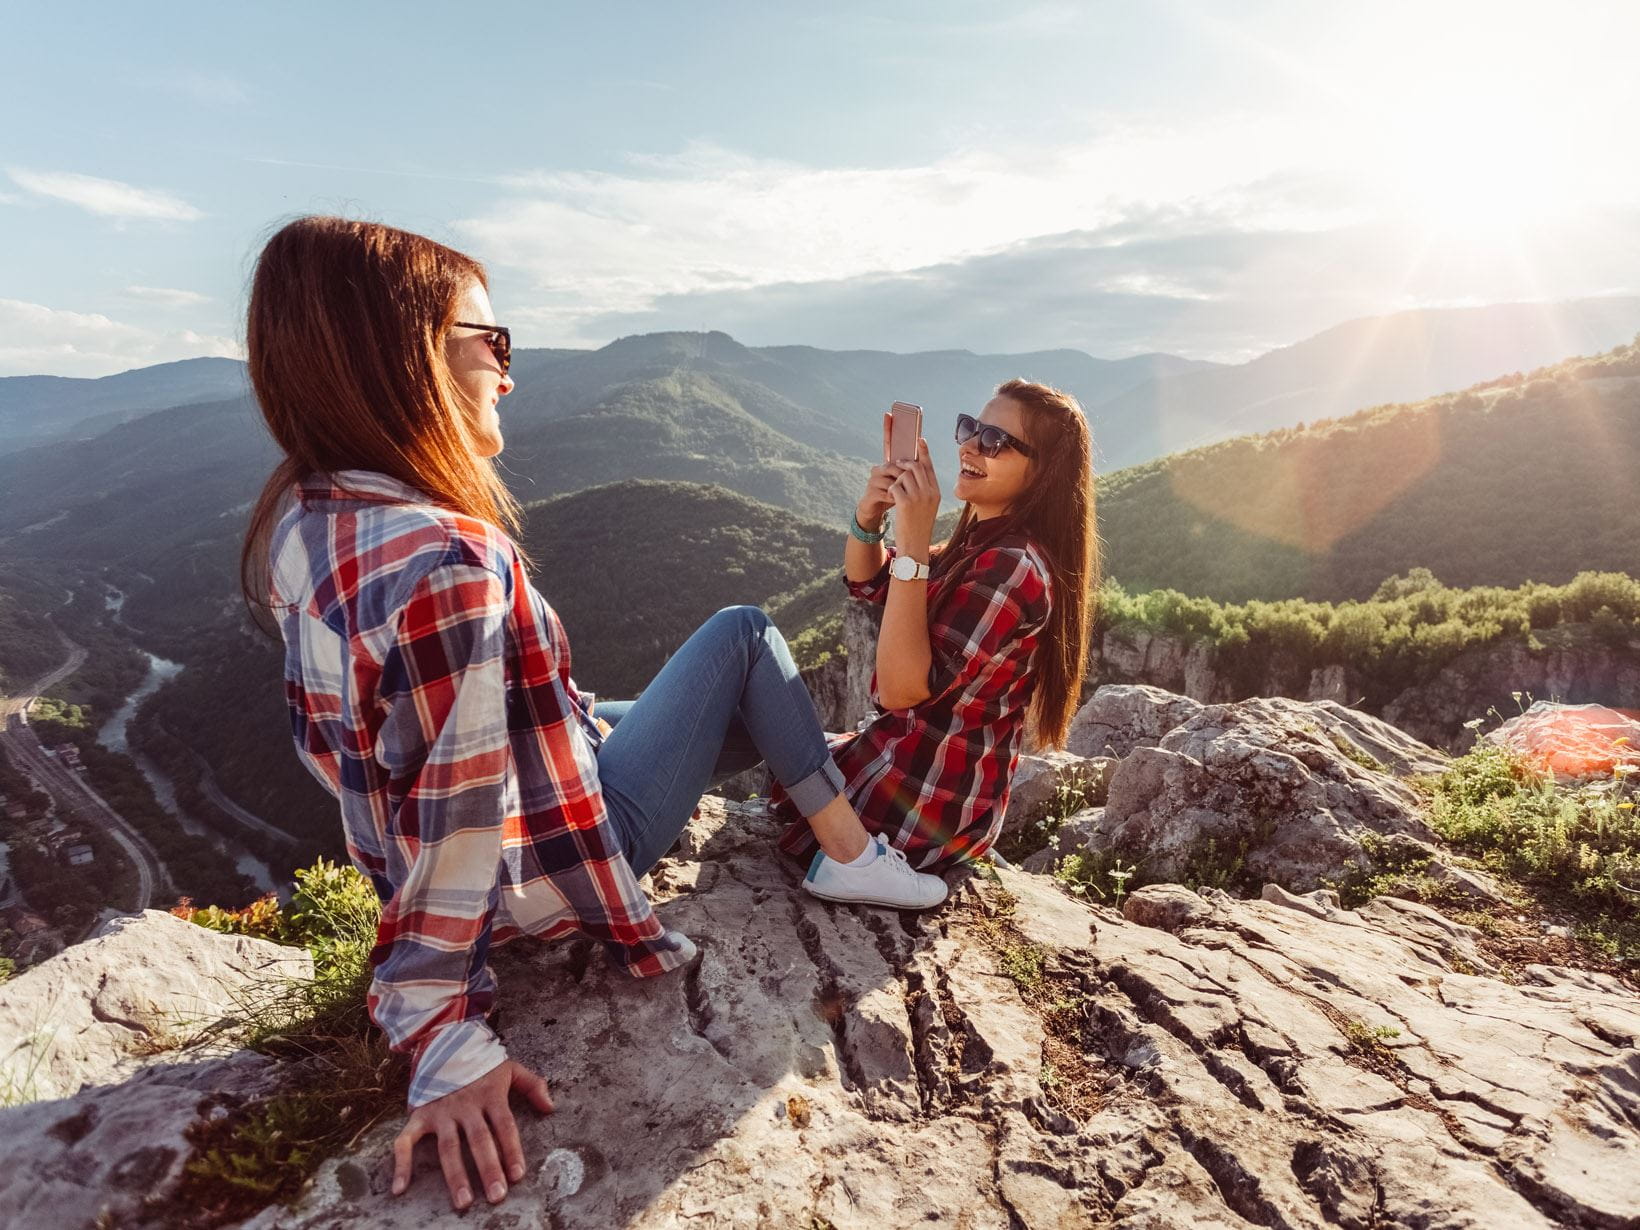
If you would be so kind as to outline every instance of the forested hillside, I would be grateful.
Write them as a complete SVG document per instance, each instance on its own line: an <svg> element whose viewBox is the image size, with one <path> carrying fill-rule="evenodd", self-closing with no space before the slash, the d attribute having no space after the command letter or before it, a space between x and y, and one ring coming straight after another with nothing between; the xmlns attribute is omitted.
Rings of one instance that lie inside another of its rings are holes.
<svg viewBox="0 0 1640 1230"><path fill-rule="evenodd" d="M1482 307L1414 310L1348 321L1244 363L1201 371L1167 372L1121 395L1092 404L1101 465L1111 471L1216 441L1343 415L1367 406L1413 400L1561 360L1568 355L1600 353L1627 340L1640 328L1640 298L1612 296L1566 302L1498 304Z"/></svg>
<svg viewBox="0 0 1640 1230"><path fill-rule="evenodd" d="M1117 472L1100 481L1099 516L1108 572L1132 592L1162 588L1229 601L1299 597L1332 600L1369 597L1387 576L1424 566L1451 586L1517 585L1524 581L1564 582L1583 569L1640 572L1640 503L1634 499L1634 476L1640 469L1640 343L1593 358L1579 359L1423 402L1370 409L1339 420L1233 440Z"/></svg>
<svg viewBox="0 0 1640 1230"><path fill-rule="evenodd" d="M668 657L707 616L725 605L762 602L820 574L833 578L840 572L844 534L837 524L806 520L724 489L693 484L633 481L613 484L529 506L525 544L538 566L534 582L563 620L573 648L576 680L603 697L631 697L644 687Z"/></svg>

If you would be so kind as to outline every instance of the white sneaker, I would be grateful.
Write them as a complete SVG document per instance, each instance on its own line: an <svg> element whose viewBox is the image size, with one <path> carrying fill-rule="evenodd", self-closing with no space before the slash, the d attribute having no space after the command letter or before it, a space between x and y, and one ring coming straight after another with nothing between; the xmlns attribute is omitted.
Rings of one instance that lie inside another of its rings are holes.
<svg viewBox="0 0 1640 1230"><path fill-rule="evenodd" d="M926 909L940 904L947 895L947 885L939 876L918 872L910 867L903 853L877 836L872 836L879 855L865 867L853 867L837 862L819 851L812 862L802 886L811 894L827 900L878 905L901 909Z"/></svg>
<svg viewBox="0 0 1640 1230"><path fill-rule="evenodd" d="M682 957L685 962L692 961L697 954L697 948L693 941L683 933L669 928L666 932L666 938L672 941L675 949Z"/></svg>

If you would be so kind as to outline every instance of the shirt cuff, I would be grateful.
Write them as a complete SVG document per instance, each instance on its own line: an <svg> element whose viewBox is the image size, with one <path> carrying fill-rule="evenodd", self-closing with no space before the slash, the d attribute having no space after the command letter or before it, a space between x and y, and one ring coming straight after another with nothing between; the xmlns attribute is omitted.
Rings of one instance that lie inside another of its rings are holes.
<svg viewBox="0 0 1640 1230"><path fill-rule="evenodd" d="M885 603L889 578L888 570L897 553L895 547L886 547L884 564L875 575L867 580L858 582L849 580L845 574L845 585L850 595L857 599L879 603Z"/></svg>
<svg viewBox="0 0 1640 1230"><path fill-rule="evenodd" d="M632 976L640 978L660 975L687 964L687 959L681 949L666 933L653 939L627 944L612 941L608 946L612 959L625 967Z"/></svg>
<svg viewBox="0 0 1640 1230"><path fill-rule="evenodd" d="M456 1091L485 1075L506 1060L506 1052L500 1040L483 1020L475 1018L451 1023L434 1035L416 1055L407 1105L412 1109Z"/></svg>

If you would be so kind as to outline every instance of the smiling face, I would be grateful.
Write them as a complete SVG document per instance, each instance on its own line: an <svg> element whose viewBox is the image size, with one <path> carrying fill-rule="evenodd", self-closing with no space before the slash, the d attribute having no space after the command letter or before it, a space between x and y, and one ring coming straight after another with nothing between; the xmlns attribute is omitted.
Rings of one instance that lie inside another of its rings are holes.
<svg viewBox="0 0 1640 1230"><path fill-rule="evenodd" d="M500 454L504 445L497 408L499 398L510 393L515 386L511 377L503 372L482 331L468 328L452 328L445 341L446 360L461 394L462 409L477 455L486 458ZM458 307L455 319L481 323L496 323L485 287L474 280Z"/></svg>
<svg viewBox="0 0 1640 1230"><path fill-rule="evenodd" d="M979 439L977 434L959 447L959 473L953 492L955 499L971 504L978 519L985 520L1006 512L1028 486L1030 460L1012 447L1004 447L995 458L984 456L979 449ZM999 395L988 403L979 417L980 423L995 426L1028 444L1033 443L1026 429L1024 408L1012 398Z"/></svg>

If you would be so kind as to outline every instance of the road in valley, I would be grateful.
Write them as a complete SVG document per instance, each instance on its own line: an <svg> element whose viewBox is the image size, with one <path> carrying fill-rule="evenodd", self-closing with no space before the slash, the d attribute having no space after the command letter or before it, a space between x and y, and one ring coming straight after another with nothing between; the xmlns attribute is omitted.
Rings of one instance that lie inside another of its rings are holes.
<svg viewBox="0 0 1640 1230"><path fill-rule="evenodd" d="M104 829L125 851L137 874L137 890L132 910L139 911L149 908L159 887L170 888L162 860L144 835L127 821L73 771L45 751L27 722L27 710L38 697L84 663L88 651L63 638L70 651L68 660L15 696L0 697L0 742L15 766L31 774L56 802L59 815L65 819L103 822Z"/></svg>

